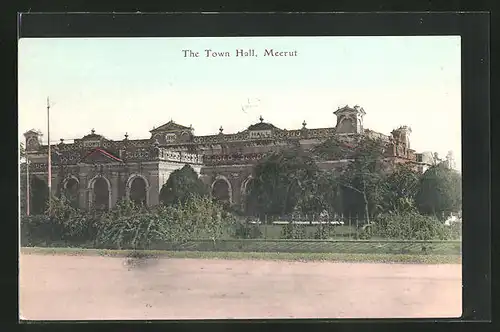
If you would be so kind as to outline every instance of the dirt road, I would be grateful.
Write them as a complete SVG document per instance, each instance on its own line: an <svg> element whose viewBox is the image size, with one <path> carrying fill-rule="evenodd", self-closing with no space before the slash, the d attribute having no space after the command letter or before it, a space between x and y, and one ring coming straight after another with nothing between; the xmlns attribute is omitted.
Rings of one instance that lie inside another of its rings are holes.
<svg viewBox="0 0 500 332"><path fill-rule="evenodd" d="M87 256L76 256L20 255L20 311L24 318L33 320L166 319L289 318L385 318L426 317L457 317L461 315L461 265L367 264L363 263L302 262L252 261L180 259L155 259L139 265L133 264L122 258Z"/></svg>

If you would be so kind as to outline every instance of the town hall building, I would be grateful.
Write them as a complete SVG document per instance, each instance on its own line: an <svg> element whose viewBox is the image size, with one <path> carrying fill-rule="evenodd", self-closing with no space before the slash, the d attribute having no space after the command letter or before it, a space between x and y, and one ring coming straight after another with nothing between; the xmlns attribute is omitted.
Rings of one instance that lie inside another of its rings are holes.
<svg viewBox="0 0 500 332"><path fill-rule="evenodd" d="M150 138L131 140L126 133L122 140L110 140L93 130L87 135L70 143L61 139L59 144L51 145L52 172L52 194L69 196L76 207L87 209L95 208L110 209L121 200L126 199L142 202L149 206L158 205L160 191L173 171L189 165L197 172L204 183L208 185L213 196L232 205L244 205L247 185L252 178L254 165L271 153L293 145L308 149L335 135L351 136L370 135L387 141L389 148L388 158L395 162L409 162L421 169L430 163L428 156L417 153L410 148L410 128L403 126L386 135L364 128L363 119L366 114L363 108L358 106L350 107L346 105L334 112L337 118L336 125L323 128L308 128L305 120L299 129L288 130L279 128L261 118L257 122L237 133L224 133L222 126L217 134L200 136L194 135L193 128L170 121L150 131ZM48 146L41 143L41 132L31 130L25 133L25 149L29 167L30 184L33 195L47 187L48 167ZM345 160L328 160L317 163L320 168L332 169L349 161ZM21 166L21 179L26 178L26 163Z"/></svg>

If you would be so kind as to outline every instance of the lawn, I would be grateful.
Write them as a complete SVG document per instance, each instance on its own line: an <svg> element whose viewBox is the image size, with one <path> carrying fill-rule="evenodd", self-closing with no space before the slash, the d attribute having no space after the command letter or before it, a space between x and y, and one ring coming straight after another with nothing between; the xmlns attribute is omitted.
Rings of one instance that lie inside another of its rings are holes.
<svg viewBox="0 0 500 332"><path fill-rule="evenodd" d="M328 253L301 253L257 252L224 252L202 251L177 251L155 250L118 250L96 249L68 248L62 248L22 247L20 253L28 255L58 255L124 257L134 257L138 258L157 257L193 259L219 259L242 260L272 260L295 261L322 261L345 262L363 262L386 263L406 263L429 264L461 264L461 255L427 255L405 254L374 254Z"/></svg>

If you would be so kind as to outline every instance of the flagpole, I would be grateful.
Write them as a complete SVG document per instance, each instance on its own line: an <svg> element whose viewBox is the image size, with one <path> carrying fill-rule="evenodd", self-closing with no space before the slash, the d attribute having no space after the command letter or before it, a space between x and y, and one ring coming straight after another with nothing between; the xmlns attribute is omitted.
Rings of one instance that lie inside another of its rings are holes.
<svg viewBox="0 0 500 332"><path fill-rule="evenodd" d="M51 156L50 135L50 110L49 97L47 97L47 128L48 148L48 184L49 200L50 200L52 196L51 185L52 172L51 171Z"/></svg>
<svg viewBox="0 0 500 332"><path fill-rule="evenodd" d="M26 157L26 174L27 178L26 197L26 213L28 217L30 214L30 186L29 167L29 160L27 156Z"/></svg>

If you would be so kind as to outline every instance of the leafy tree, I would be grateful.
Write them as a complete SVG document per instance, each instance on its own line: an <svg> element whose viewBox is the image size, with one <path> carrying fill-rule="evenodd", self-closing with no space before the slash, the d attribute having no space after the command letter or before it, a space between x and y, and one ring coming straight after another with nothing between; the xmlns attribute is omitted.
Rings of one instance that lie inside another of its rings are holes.
<svg viewBox="0 0 500 332"><path fill-rule="evenodd" d="M19 150L20 152L20 159L21 161L25 160L26 156L26 150L25 152L24 142L23 144L21 141Z"/></svg>
<svg viewBox="0 0 500 332"><path fill-rule="evenodd" d="M388 175L386 180L387 190L384 199L384 209L390 211L403 210L407 210L414 205L414 201L419 188L420 174L412 168L412 166L408 164L398 164L393 171Z"/></svg>
<svg viewBox="0 0 500 332"><path fill-rule="evenodd" d="M344 168L339 180L341 186L357 193L361 196L363 209L367 222L370 223L370 215L380 209L386 189L384 170L385 165L383 160L385 149L385 143L380 139L364 135L356 138L354 144L355 146L351 155L351 160L348 165Z"/></svg>
<svg viewBox="0 0 500 332"><path fill-rule="evenodd" d="M434 215L440 218L445 218L454 212L460 212L462 200L461 175L457 171L450 169L443 164L439 164L429 168L422 176L416 198L417 207L421 213L429 215Z"/></svg>
<svg viewBox="0 0 500 332"><path fill-rule="evenodd" d="M326 210L329 214L334 214L335 212L340 210L339 204L340 202L338 181L334 173L330 171L321 170L317 170L313 177L306 180L303 191L298 200L297 206L302 213L305 214L311 213L318 214Z"/></svg>
<svg viewBox="0 0 500 332"><path fill-rule="evenodd" d="M301 195L310 195L310 186L313 182L318 169L313 159L307 153L297 148L295 148L274 153L263 160L255 168L255 177L249 184L249 192L247 196L248 206L251 207L250 213L255 213L273 215L282 215L290 213L294 210L300 200Z"/></svg>
<svg viewBox="0 0 500 332"><path fill-rule="evenodd" d="M167 181L163 186L160 192L160 202L166 205L175 205L180 203L183 204L187 202L193 195L204 196L207 194L207 189L205 185L191 166L186 165L180 169L173 171Z"/></svg>
<svg viewBox="0 0 500 332"><path fill-rule="evenodd" d="M326 140L320 144L311 149L315 156L316 156L323 160L336 160L346 158L352 156L353 150L353 144L342 138L337 135L334 135Z"/></svg>

